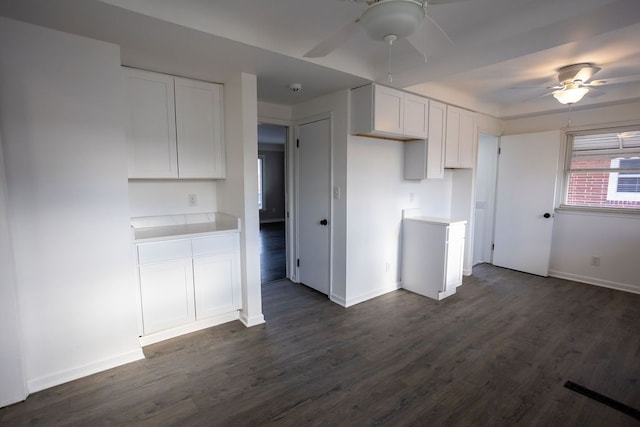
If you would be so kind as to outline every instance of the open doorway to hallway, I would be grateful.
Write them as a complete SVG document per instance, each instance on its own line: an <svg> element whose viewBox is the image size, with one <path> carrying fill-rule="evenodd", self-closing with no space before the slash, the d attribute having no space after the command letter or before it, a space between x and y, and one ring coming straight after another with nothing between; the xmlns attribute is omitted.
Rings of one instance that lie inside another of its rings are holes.
<svg viewBox="0 0 640 427"><path fill-rule="evenodd" d="M286 266L286 163L286 157L288 126L260 123L258 127L258 156L259 202L261 283L264 284L287 277Z"/></svg>

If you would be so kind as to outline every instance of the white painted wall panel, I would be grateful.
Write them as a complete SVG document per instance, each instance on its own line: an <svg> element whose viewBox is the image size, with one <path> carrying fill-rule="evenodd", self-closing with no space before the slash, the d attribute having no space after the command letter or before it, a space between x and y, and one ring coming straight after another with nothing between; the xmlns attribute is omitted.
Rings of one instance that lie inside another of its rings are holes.
<svg viewBox="0 0 640 427"><path fill-rule="evenodd" d="M123 100L119 50L117 46L0 18L0 125L2 129L8 194L8 209L13 239L27 378L30 392L44 388L142 357L137 337L136 285L131 254L127 189L127 157L120 111Z"/></svg>
<svg viewBox="0 0 640 427"><path fill-rule="evenodd" d="M551 255L550 274L556 276L609 287L627 290L640 293L640 264L638 256L640 248L640 218L629 215L608 215L569 211L557 212L554 221L554 232ZM600 266L591 266L591 256L600 256Z"/></svg>

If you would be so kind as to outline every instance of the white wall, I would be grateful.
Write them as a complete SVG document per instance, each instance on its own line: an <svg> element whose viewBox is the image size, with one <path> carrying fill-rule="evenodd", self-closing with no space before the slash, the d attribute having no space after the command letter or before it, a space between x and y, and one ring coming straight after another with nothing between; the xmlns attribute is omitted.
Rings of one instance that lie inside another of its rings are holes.
<svg viewBox="0 0 640 427"><path fill-rule="evenodd" d="M123 128L120 119L121 89L120 54L117 46L0 18L0 126L5 158L9 217L13 241L25 367L30 392L67 381L143 357L137 338L136 282L134 275L129 228L126 151Z"/></svg>
<svg viewBox="0 0 640 427"><path fill-rule="evenodd" d="M219 182L217 189L217 206L220 211L240 217L242 222L241 243L241 265L243 306L240 316L241 321L247 326L251 326L264 323L262 311L260 272L258 198L257 177L257 80L255 75L240 73L225 83L225 132L227 175L226 179Z"/></svg>
<svg viewBox="0 0 640 427"><path fill-rule="evenodd" d="M347 180L348 184L347 243L347 292L346 305L349 306L398 288L401 280L401 240L402 210L406 208L420 208L422 213L429 216L449 217L451 213L452 172L447 169L444 180L407 181L403 179L404 147L402 142L354 136L349 136Z"/></svg>
<svg viewBox="0 0 640 427"><path fill-rule="evenodd" d="M128 187L129 195L130 217L187 214L217 211L217 181L209 180L131 180ZM197 198L197 206L192 207L188 206L188 194L195 194Z"/></svg>
<svg viewBox="0 0 640 427"><path fill-rule="evenodd" d="M2 145L0 139L0 350L0 400L0 408L25 399L27 395L26 378L23 362L24 355L21 343L21 328L20 328L14 258L13 253L13 245L7 210L6 185Z"/></svg>
<svg viewBox="0 0 640 427"><path fill-rule="evenodd" d="M598 214L572 211L558 211L555 216L550 267L550 274L556 276L589 283L629 290L640 293L640 265L638 261L638 248L640 244L640 215L629 214L625 215ZM570 115L572 127L595 126L605 127L618 123L640 123L640 102L621 105L572 111ZM544 115L521 119L505 121L505 134L513 134L562 129L567 127L569 112L562 114ZM590 265L591 256L601 256L601 267L594 267Z"/></svg>

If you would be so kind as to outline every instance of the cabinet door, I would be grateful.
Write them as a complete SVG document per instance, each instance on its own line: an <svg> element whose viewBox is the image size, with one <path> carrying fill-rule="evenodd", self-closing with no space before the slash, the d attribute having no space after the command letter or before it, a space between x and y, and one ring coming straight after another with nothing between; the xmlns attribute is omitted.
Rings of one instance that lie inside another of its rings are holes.
<svg viewBox="0 0 640 427"><path fill-rule="evenodd" d="M459 167L464 168L473 168L475 161L475 150L477 145L477 141L476 118L474 113L463 110L460 119L459 146L459 157L458 159Z"/></svg>
<svg viewBox="0 0 640 427"><path fill-rule="evenodd" d="M173 77L145 71L123 68L125 76L127 97L125 127L129 158L129 178L174 178L178 177L177 160Z"/></svg>
<svg viewBox="0 0 640 427"><path fill-rule="evenodd" d="M374 129L375 131L398 135L402 135L404 131L403 118L404 113L403 108L403 102L404 93L395 89L374 85Z"/></svg>
<svg viewBox="0 0 640 427"><path fill-rule="evenodd" d="M447 244L446 269L445 276L445 291L450 290L454 287L459 286L462 282L464 254L464 239L455 239L449 241Z"/></svg>
<svg viewBox="0 0 640 427"><path fill-rule="evenodd" d="M175 77L176 121L178 145L178 168L180 178L225 178L225 168L223 140L223 121L222 86L217 84L195 81Z"/></svg>
<svg viewBox="0 0 640 427"><path fill-rule="evenodd" d="M455 168L459 167L459 150L461 110L455 107L447 106L446 129L445 158L445 167L450 168Z"/></svg>
<svg viewBox="0 0 640 427"><path fill-rule="evenodd" d="M227 253L193 259L194 271L194 281L196 308L196 316L199 320L211 316L236 310L241 307L241 296L239 266L238 254Z"/></svg>
<svg viewBox="0 0 640 427"><path fill-rule="evenodd" d="M445 154L445 135L447 111L445 104L433 101L430 101L429 106L427 157L427 162L426 177L429 179L442 179L444 176Z"/></svg>
<svg viewBox="0 0 640 427"><path fill-rule="evenodd" d="M447 124L446 129L446 140L445 167L452 168L474 168L475 150L477 142L476 120L475 113L454 107L448 105L446 120Z"/></svg>
<svg viewBox="0 0 640 427"><path fill-rule="evenodd" d="M407 93L404 93L404 103L403 132L404 136L422 139L427 138L428 130L428 123L429 103L428 99Z"/></svg>
<svg viewBox="0 0 640 427"><path fill-rule="evenodd" d="M193 274L191 258L155 264L143 265L139 267L143 320L143 329L145 335L181 325L195 320L194 298L193 291Z"/></svg>

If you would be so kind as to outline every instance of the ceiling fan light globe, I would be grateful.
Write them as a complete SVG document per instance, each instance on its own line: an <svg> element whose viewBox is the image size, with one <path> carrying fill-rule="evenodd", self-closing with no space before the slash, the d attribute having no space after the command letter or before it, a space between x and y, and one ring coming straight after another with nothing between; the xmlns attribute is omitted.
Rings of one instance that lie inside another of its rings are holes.
<svg viewBox="0 0 640 427"><path fill-rule="evenodd" d="M553 92L554 98L563 104L573 104L579 102L589 90L587 87L569 87Z"/></svg>
<svg viewBox="0 0 640 427"><path fill-rule="evenodd" d="M373 40L384 41L386 36L393 35L400 39L405 38L413 33L419 25L423 22L425 15L424 9L420 3L412 0L383 0L368 7L362 14L359 21L367 33Z"/></svg>

